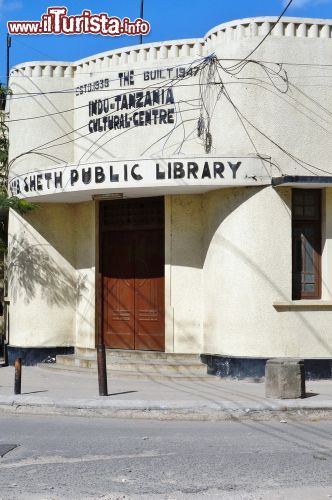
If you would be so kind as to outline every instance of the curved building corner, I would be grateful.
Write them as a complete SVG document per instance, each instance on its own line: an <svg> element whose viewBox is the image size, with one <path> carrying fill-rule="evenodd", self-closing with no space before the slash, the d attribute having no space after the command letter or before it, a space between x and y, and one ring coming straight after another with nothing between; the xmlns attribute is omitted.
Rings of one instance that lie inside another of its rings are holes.
<svg viewBox="0 0 332 500"><path fill-rule="evenodd" d="M96 331L100 332L107 348L202 355L211 373L233 377L262 376L267 358L292 357L305 359L308 377L331 377L332 310L332 155L327 131L332 120L324 103L332 102L332 89L326 84L332 47L332 21L312 19L266 17L240 20L219 25L202 38L141 45L102 53L76 62L35 61L15 66L11 71L9 100L10 160L9 189L12 194L37 204L37 209L24 218L12 210L9 219L8 337L11 354L28 352L30 363L57 352L88 352L96 348ZM275 25L273 32L247 61L246 57Z"/></svg>

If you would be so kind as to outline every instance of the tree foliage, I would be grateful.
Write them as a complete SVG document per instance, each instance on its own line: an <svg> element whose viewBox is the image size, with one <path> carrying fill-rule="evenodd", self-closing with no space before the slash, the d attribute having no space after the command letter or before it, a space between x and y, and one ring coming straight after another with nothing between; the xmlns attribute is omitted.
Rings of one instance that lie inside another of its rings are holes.
<svg viewBox="0 0 332 500"><path fill-rule="evenodd" d="M0 209L5 208L12 208L21 213L25 213L30 210L34 209L35 205L23 200L8 195L8 172L9 166L8 162L9 140L8 128L5 121L6 116L5 109L5 105L6 97L11 93L8 88L0 84Z"/></svg>
<svg viewBox="0 0 332 500"><path fill-rule="evenodd" d="M6 118L5 107L6 98L10 93L10 89L0 84L0 254L5 251L7 243L7 227L8 209L11 208L22 214L26 213L34 209L36 206L25 200L22 200L16 197L9 196L8 191L8 182L9 164L8 160L9 142L9 133L5 118Z"/></svg>

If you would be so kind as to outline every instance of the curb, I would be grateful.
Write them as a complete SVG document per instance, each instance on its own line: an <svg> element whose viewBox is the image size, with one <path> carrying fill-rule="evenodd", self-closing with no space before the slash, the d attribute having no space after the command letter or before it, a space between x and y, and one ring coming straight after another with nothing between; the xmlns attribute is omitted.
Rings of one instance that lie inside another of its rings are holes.
<svg viewBox="0 0 332 500"><path fill-rule="evenodd" d="M284 418L312 420L332 418L332 401L320 401L305 403L301 400L275 401L268 403L225 402L221 403L204 403L197 401L171 401L111 400L106 397L101 397L97 399L80 399L54 400L50 398L32 398L28 396L0 396L0 414L30 414L83 416L88 417L127 418L169 420L233 420L237 421L248 420L270 420L274 419L285 420Z"/></svg>

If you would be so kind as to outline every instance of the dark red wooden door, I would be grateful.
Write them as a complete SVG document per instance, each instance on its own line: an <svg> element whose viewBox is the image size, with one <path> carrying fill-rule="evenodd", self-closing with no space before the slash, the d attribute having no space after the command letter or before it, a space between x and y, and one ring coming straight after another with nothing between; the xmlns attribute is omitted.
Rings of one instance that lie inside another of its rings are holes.
<svg viewBox="0 0 332 500"><path fill-rule="evenodd" d="M132 240L133 232L125 232L119 231L104 233L103 248L104 246L103 259L103 327L105 344L109 347L134 349L135 345L135 311L134 288L135 284L134 271L134 248Z"/></svg>
<svg viewBox="0 0 332 500"><path fill-rule="evenodd" d="M164 231L156 229L151 231L142 230L135 233L135 349L164 350L164 254L163 250L164 240Z"/></svg>
<svg viewBox="0 0 332 500"><path fill-rule="evenodd" d="M162 197L142 200L125 200L101 203L101 264L103 302L102 306L104 342L108 348L158 350L164 350L164 214Z"/></svg>

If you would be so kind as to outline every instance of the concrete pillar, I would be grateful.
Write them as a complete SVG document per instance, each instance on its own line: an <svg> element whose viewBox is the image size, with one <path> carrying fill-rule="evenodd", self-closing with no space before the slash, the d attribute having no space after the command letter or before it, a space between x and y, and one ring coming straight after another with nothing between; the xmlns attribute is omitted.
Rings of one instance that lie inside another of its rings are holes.
<svg viewBox="0 0 332 500"><path fill-rule="evenodd" d="M304 362L305 361L291 358L275 358L267 361L265 371L265 387L266 397L277 399L293 399L305 397L305 381Z"/></svg>

